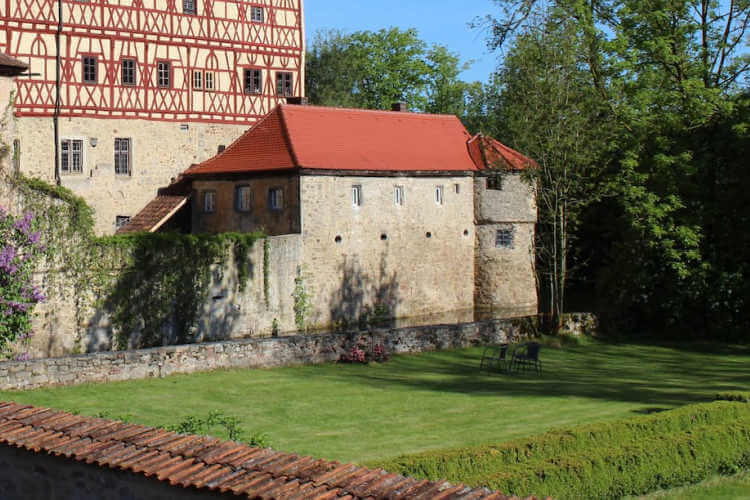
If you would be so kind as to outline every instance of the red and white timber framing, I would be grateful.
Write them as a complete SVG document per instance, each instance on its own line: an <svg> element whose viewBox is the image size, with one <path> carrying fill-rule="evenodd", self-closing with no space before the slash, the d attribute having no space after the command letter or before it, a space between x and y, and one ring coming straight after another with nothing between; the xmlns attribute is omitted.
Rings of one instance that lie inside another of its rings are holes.
<svg viewBox="0 0 750 500"><path fill-rule="evenodd" d="M54 114L56 91L56 32L58 28L58 1L62 2L63 23L59 49L61 58L61 117L76 117L211 122L245 124L262 116L284 97L277 95L276 73L292 72L294 97L304 95L303 0L191 0L197 14L184 13L183 0L0 0L0 50L30 65L29 76L17 77L16 116L48 117ZM262 70L262 87L259 93L245 92L244 69ZM96 59L96 82L84 82L83 57ZM135 60L135 84L123 83L122 60ZM169 70L169 84L159 86L159 64ZM210 76L213 89L205 89L207 72ZM195 85L194 72L201 72L200 85ZM262 22L258 21L258 8L262 9Z"/></svg>

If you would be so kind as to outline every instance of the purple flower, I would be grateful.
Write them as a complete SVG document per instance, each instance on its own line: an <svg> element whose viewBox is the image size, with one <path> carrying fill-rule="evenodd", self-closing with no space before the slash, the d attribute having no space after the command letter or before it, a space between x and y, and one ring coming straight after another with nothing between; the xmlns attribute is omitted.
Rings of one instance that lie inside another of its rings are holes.
<svg viewBox="0 0 750 500"><path fill-rule="evenodd" d="M36 244L40 239L40 233L41 232L37 231L32 233L29 235L29 242L32 244Z"/></svg>
<svg viewBox="0 0 750 500"><path fill-rule="evenodd" d="M0 269L5 271L12 275L17 271L17 266L14 265L13 262L16 256L16 249L10 245L6 245L0 252Z"/></svg>
<svg viewBox="0 0 750 500"><path fill-rule="evenodd" d="M15 357L15 361L28 361L30 358L29 354L26 352L22 352L24 353L17 354Z"/></svg>
<svg viewBox="0 0 750 500"><path fill-rule="evenodd" d="M23 234L28 236L31 228L32 218L33 220L33 215L31 212L27 212L21 219L17 220L14 226L15 229L21 231Z"/></svg>

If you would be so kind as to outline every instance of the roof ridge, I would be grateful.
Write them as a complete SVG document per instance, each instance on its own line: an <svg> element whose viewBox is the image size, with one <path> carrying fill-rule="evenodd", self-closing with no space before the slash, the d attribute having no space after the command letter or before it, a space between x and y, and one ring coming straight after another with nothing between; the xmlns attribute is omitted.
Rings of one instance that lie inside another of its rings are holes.
<svg viewBox="0 0 750 500"><path fill-rule="evenodd" d="M455 114L441 114L406 111L407 112L377 109L357 108L314 105L307 104L305 105L282 103L277 106L286 109L306 109L319 110L327 112L352 112L374 114L401 115L406 116L433 119L454 119L461 121Z"/></svg>

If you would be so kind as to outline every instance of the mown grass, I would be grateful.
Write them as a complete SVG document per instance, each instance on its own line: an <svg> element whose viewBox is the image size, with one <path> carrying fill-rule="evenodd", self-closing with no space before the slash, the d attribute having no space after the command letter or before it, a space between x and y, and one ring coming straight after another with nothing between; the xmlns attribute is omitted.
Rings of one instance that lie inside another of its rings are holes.
<svg viewBox="0 0 750 500"><path fill-rule="evenodd" d="M276 449L345 461L365 462L421 451L502 442L556 428L656 412L694 402L710 400L716 392L746 390L750 385L750 350L726 346L710 348L703 346L678 347L595 343L541 351L545 370L543 376L486 374L477 372L482 348L394 357L389 363L366 366L333 364L264 370L223 371L166 378L20 392L0 392L0 399L77 411L89 415L106 414L149 425L173 425L189 415L204 416L213 409L240 418L245 433L265 432Z"/></svg>
<svg viewBox="0 0 750 500"><path fill-rule="evenodd" d="M655 492L651 494L639 497L632 497L627 500L639 499L640 500L745 500L750 499L750 471L744 471L737 474L729 476L724 476L718 475L710 478L698 484L676 488L668 490Z"/></svg>

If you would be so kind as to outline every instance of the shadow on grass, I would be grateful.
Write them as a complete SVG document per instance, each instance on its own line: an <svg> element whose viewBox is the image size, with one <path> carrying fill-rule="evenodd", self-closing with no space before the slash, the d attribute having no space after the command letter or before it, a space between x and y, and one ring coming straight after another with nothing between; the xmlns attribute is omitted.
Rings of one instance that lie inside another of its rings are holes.
<svg viewBox="0 0 750 500"><path fill-rule="evenodd" d="M635 344L617 344L595 343L590 345L559 349L543 348L541 354L544 368L541 377L529 372L524 374L480 373L478 369L483 348L397 357L390 361L388 369L367 369L347 371L348 378L370 386L386 389L399 387L486 396L582 397L627 402L639 402L650 406L633 411L640 413L651 413L686 404L711 400L716 392L749 390L750 384L750 372L747 368L750 358L749 349L717 346L710 350L693 346L682 347Z"/></svg>

